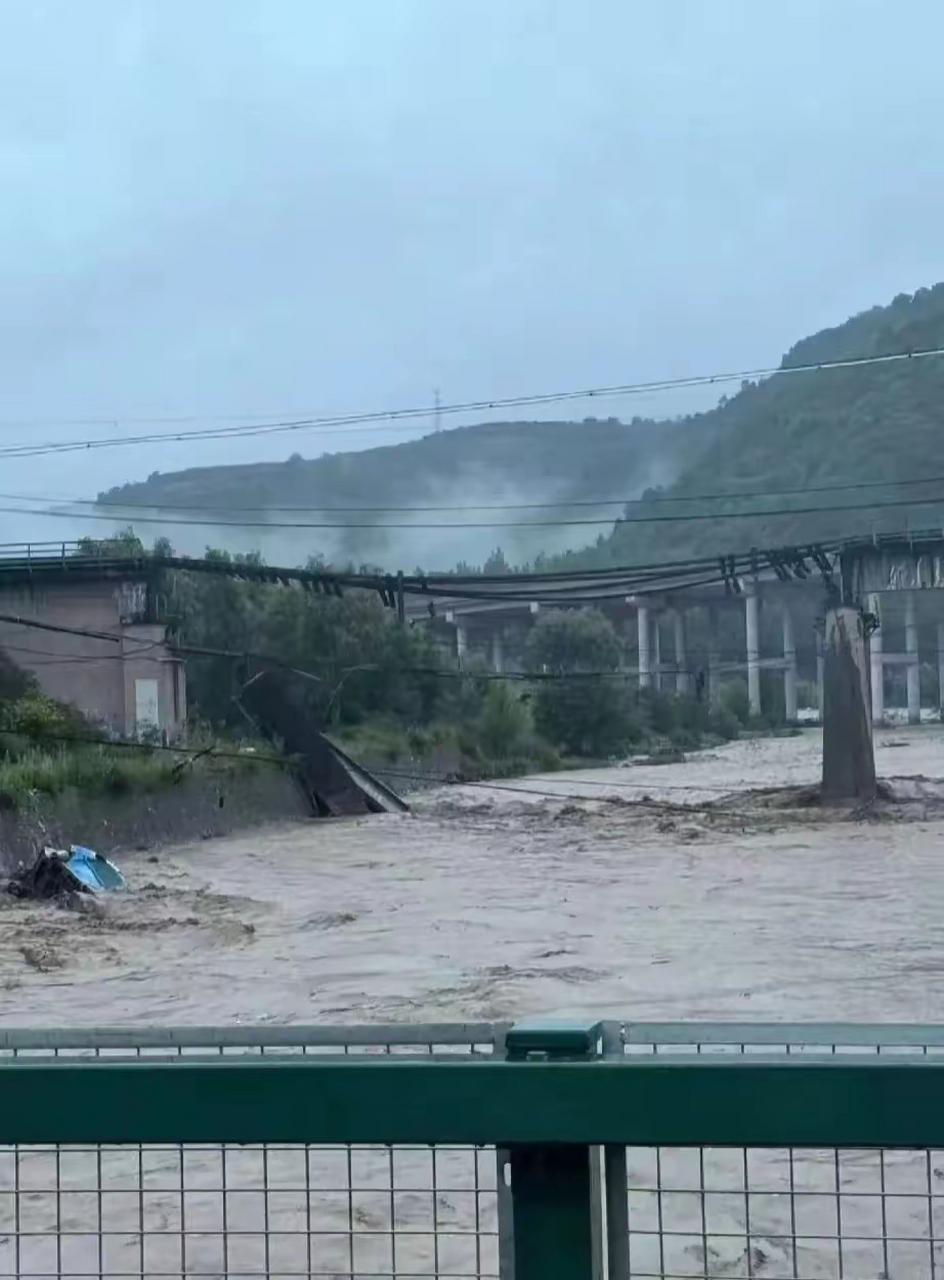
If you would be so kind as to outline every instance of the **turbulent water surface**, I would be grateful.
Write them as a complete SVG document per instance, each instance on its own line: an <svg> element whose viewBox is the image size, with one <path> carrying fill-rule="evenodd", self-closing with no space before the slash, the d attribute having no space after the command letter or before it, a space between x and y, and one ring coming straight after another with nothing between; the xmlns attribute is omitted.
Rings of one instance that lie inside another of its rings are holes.
<svg viewBox="0 0 944 1280"><path fill-rule="evenodd" d="M944 777L944 732L934 727L879 734L879 769L897 791L911 801L859 814L829 814L766 788L802 787L817 780L819 734L739 742L679 764L559 774L490 786L452 788L418 798L415 815L289 824L120 860L130 887L92 915L4 902L0 935L0 1016L5 1024L202 1023L503 1018L546 1012L584 1011L639 1018L944 1019L944 875L944 827L934 785L919 778Z"/></svg>
<svg viewBox="0 0 944 1280"><path fill-rule="evenodd" d="M928 726L878 734L878 763L891 789L867 810L826 813L811 801L822 748L818 734L740 742L676 765L623 767L445 790L418 797L414 815L290 824L120 860L130 886L91 914L4 901L0 934L0 1017L10 1025L203 1024L486 1019L568 1012L651 1019L944 1020L944 786L944 731ZM18 1235L10 1195L0 1201L0 1268L14 1274L317 1274L322 1275L495 1274L494 1159L486 1152L439 1152L435 1186L428 1152L339 1152L287 1150L227 1152L227 1195L219 1149L135 1152L19 1153ZM928 1237L929 1215L943 1217L929 1191L944 1186L944 1158L847 1154L697 1152L631 1153L632 1186L670 1188L660 1199L641 1189L631 1193L633 1275L930 1277L943 1272L944 1256ZM0 1191L13 1189L5 1151L0 1150ZM748 1242L745 1175L767 1192L751 1196ZM842 1266L835 1240L842 1185ZM705 1198L690 1193L701 1181L715 1189ZM263 1171L276 1193L259 1196ZM73 1190L56 1197L57 1177Z"/></svg>

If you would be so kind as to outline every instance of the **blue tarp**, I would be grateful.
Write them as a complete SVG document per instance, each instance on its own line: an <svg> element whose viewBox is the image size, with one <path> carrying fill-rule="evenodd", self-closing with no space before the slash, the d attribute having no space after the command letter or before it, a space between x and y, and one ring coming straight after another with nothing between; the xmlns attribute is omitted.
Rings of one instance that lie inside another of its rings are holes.
<svg viewBox="0 0 944 1280"><path fill-rule="evenodd" d="M124 887L124 878L116 866L103 856L83 846L71 846L70 855L66 861L66 866L76 879L94 892L115 890Z"/></svg>

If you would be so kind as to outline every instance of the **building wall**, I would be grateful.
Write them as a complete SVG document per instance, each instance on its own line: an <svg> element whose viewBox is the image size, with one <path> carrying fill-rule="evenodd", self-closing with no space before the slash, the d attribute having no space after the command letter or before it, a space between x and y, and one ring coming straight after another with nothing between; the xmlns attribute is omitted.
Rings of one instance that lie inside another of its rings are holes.
<svg viewBox="0 0 944 1280"><path fill-rule="evenodd" d="M143 583L119 583L113 581L48 583L40 587L0 588L0 615L12 615L55 625L104 633L109 639L36 629L16 623L0 621L0 646L15 663L36 676L45 694L71 704L121 737L134 735L138 731L136 681L157 681L158 730L169 739L179 734L186 719L186 697L181 664L169 651L164 625L130 620L146 615L147 588Z"/></svg>

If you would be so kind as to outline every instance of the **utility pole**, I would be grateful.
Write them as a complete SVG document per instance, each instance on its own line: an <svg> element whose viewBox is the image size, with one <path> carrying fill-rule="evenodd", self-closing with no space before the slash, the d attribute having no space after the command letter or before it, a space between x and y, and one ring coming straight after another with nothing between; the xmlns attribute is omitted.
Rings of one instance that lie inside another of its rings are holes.
<svg viewBox="0 0 944 1280"><path fill-rule="evenodd" d="M441 399L440 390L438 387L434 389L434 430L437 432L441 431Z"/></svg>
<svg viewBox="0 0 944 1280"><path fill-rule="evenodd" d="M827 606L825 632L822 798L826 802L871 802L877 793L873 743L869 627L861 610L850 600L835 598Z"/></svg>

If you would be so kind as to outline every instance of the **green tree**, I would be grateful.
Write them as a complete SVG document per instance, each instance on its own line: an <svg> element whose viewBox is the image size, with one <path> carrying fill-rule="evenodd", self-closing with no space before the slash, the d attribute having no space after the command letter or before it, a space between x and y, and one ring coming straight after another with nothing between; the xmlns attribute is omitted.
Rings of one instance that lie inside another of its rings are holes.
<svg viewBox="0 0 944 1280"><path fill-rule="evenodd" d="M99 538L86 537L79 540L79 553L85 555L99 555L104 557L125 558L138 556L142 557L147 554L144 544L134 532L133 527L128 527L114 534Z"/></svg>
<svg viewBox="0 0 944 1280"><path fill-rule="evenodd" d="M598 609L586 608L578 610L542 613L528 637L526 655L531 670L546 670L551 672L614 671L618 668L622 655L622 644L610 619Z"/></svg>
<svg viewBox="0 0 944 1280"><path fill-rule="evenodd" d="M623 646L611 621L597 609L542 614L529 636L525 652L530 669L546 677L537 684L533 709L535 727L547 740L567 753L598 758L619 752L640 735L624 680L609 675L618 671Z"/></svg>
<svg viewBox="0 0 944 1280"><path fill-rule="evenodd" d="M0 647L0 702L11 701L38 693L39 687L36 678L18 665L4 650Z"/></svg>
<svg viewBox="0 0 944 1280"><path fill-rule="evenodd" d="M522 752L530 729L530 718L527 706L519 689L515 689L509 681L489 681L482 705L479 727L482 746L489 755L498 759L507 759Z"/></svg>
<svg viewBox="0 0 944 1280"><path fill-rule="evenodd" d="M243 683L265 664L252 655L261 655L313 677L304 684L306 705L315 722L327 726L355 724L371 717L392 717L407 725L424 724L447 706L453 683L436 675L442 664L435 642L425 627L403 627L375 594L355 590L338 597L312 593L298 586L236 580L226 576L176 573L170 595L182 643L195 647L216 648L246 655L245 660L229 657L194 657L188 661L188 690L198 714L213 723L239 725L243 719L234 699ZM208 551L207 559L230 562L228 552Z"/></svg>

